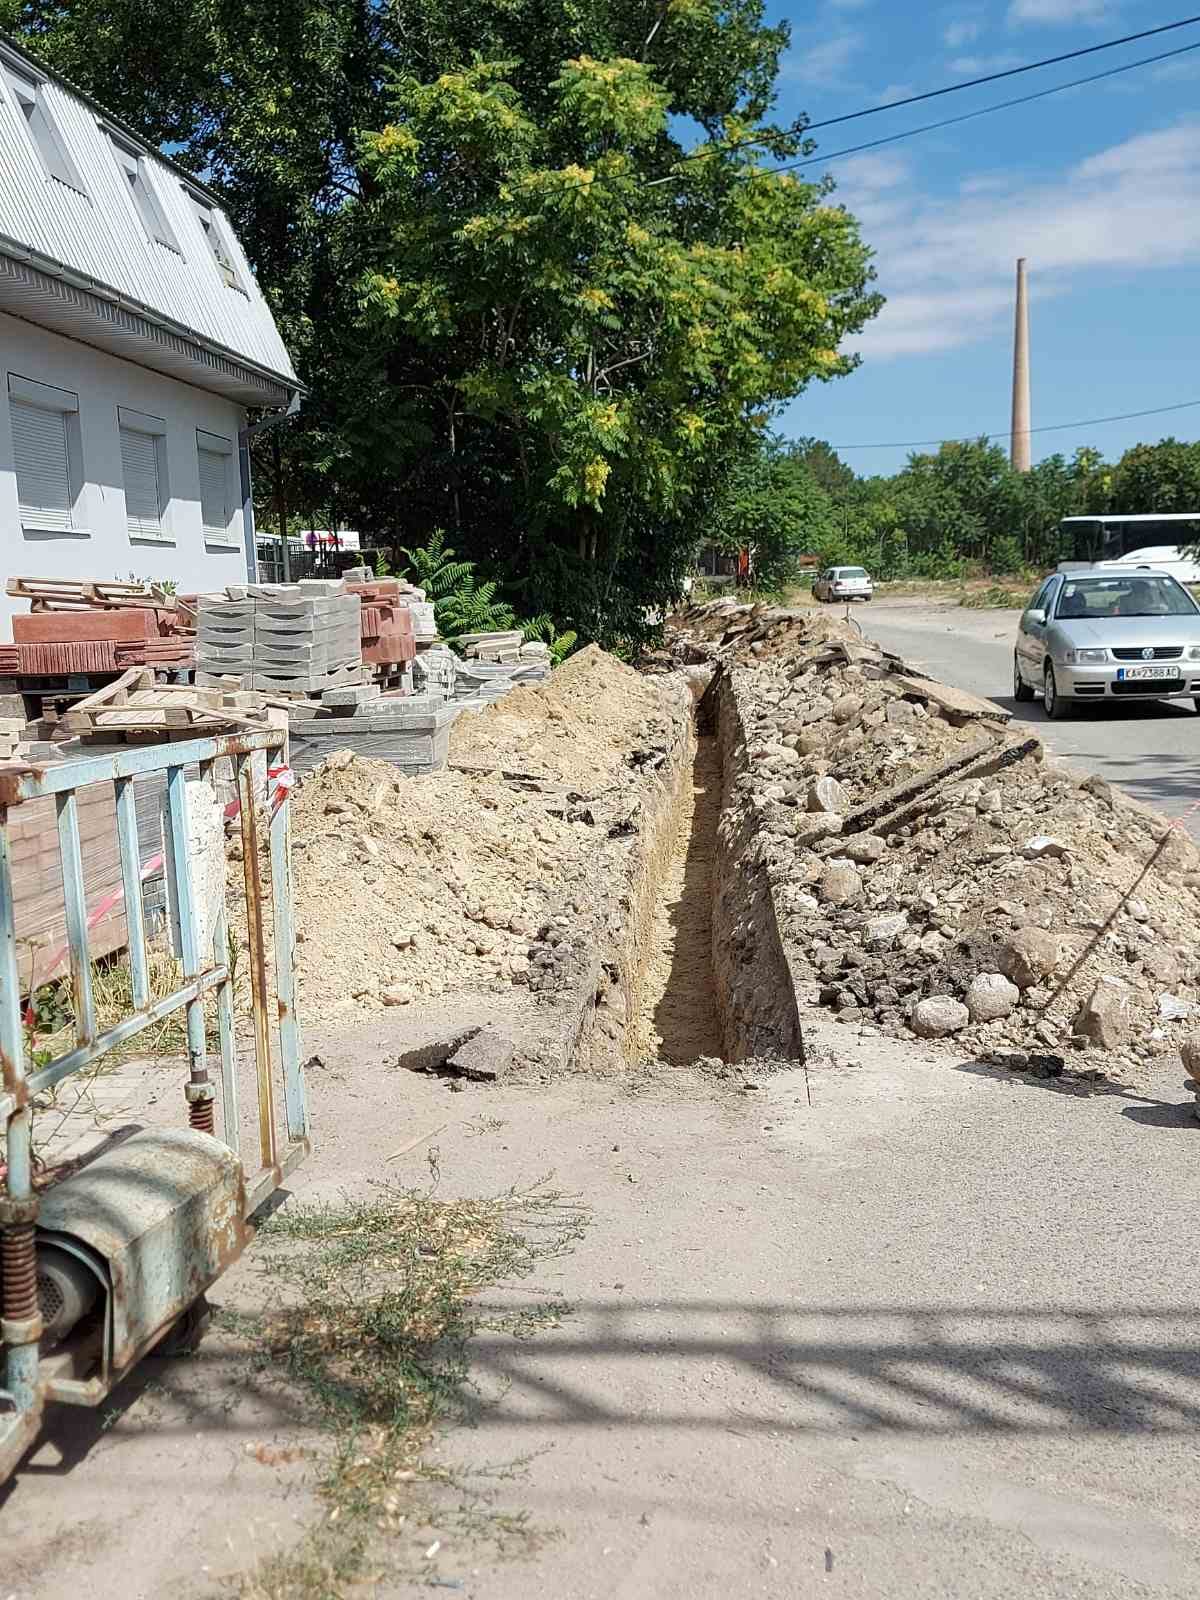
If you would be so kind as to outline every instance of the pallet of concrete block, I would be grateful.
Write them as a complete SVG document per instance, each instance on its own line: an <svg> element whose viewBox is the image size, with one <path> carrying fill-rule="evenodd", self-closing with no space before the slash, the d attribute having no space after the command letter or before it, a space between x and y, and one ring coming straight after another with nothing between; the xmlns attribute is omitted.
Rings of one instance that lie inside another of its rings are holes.
<svg viewBox="0 0 1200 1600"><path fill-rule="evenodd" d="M353 704L324 702L321 713L315 716L292 715L289 725L293 766L300 772L310 770L334 749L348 748L365 757L385 761L415 776L442 770L447 760L450 727L462 708L434 696L374 696ZM362 694L369 694L369 686L362 686Z"/></svg>

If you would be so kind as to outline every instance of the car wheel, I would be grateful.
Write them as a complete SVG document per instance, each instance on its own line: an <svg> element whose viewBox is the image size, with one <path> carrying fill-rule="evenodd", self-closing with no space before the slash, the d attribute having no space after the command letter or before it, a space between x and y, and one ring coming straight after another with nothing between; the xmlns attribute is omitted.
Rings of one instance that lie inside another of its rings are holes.
<svg viewBox="0 0 1200 1600"><path fill-rule="evenodd" d="M1031 702L1034 698L1034 689L1026 683L1021 675L1018 658L1014 651L1013 676L1013 699L1018 702Z"/></svg>
<svg viewBox="0 0 1200 1600"><path fill-rule="evenodd" d="M1064 720L1072 714L1072 703L1070 699L1059 694L1052 664L1047 663L1044 676L1044 704L1047 717L1052 720Z"/></svg>

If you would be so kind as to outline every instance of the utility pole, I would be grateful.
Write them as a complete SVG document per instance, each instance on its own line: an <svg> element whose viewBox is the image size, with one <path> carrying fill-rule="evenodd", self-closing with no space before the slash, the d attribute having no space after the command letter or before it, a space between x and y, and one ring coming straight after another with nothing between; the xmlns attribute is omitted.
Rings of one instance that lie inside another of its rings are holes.
<svg viewBox="0 0 1200 1600"><path fill-rule="evenodd" d="M1029 317L1027 291L1026 259L1022 258L1017 261L1017 278L1012 407L1011 464L1016 471L1025 473L1031 470L1031 402L1029 356Z"/></svg>

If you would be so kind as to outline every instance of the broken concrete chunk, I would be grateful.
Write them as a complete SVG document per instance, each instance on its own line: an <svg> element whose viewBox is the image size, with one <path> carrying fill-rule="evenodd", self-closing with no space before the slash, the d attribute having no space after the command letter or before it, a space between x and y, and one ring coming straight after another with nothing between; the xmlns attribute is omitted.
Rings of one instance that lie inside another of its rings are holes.
<svg viewBox="0 0 1200 1600"><path fill-rule="evenodd" d="M863 702L859 696L852 694L844 694L834 701L832 714L835 721L843 725L851 723L862 709Z"/></svg>
<svg viewBox="0 0 1200 1600"><path fill-rule="evenodd" d="M414 992L411 987L404 985L393 985L381 990L380 999L385 1006L397 1006L410 1004L414 998Z"/></svg>
<svg viewBox="0 0 1200 1600"><path fill-rule="evenodd" d="M827 776L815 778L809 788L805 807L809 812L841 814L846 811L847 799L844 789L835 779Z"/></svg>
<svg viewBox="0 0 1200 1600"><path fill-rule="evenodd" d="M998 947L996 964L999 971L1020 989L1030 989L1054 972L1058 962L1058 942L1056 937L1045 929L1026 927L1018 930Z"/></svg>
<svg viewBox="0 0 1200 1600"><path fill-rule="evenodd" d="M1195 1032L1185 1037L1180 1046L1180 1053L1182 1064L1193 1080L1200 1084L1200 1033Z"/></svg>
<svg viewBox="0 0 1200 1600"><path fill-rule="evenodd" d="M1007 1016L1016 1008L1021 994L1016 986L1000 973L981 973L973 980L967 991L965 1003L972 1022L990 1022Z"/></svg>
<svg viewBox="0 0 1200 1600"><path fill-rule="evenodd" d="M866 924L864 930L864 941L871 945L883 945L890 944L908 929L908 917L906 912L901 911L881 915L871 919Z"/></svg>
<svg viewBox="0 0 1200 1600"><path fill-rule="evenodd" d="M1118 1048L1128 1042L1133 1028L1132 1010L1134 995L1129 985L1112 975L1102 975L1089 998L1080 1009L1073 1025L1075 1033L1088 1039L1100 1048L1109 1050Z"/></svg>
<svg viewBox="0 0 1200 1600"><path fill-rule="evenodd" d="M1125 909L1128 915L1139 923L1145 923L1149 921L1151 913L1149 907L1146 902L1138 898L1130 898L1125 905Z"/></svg>
<svg viewBox="0 0 1200 1600"><path fill-rule="evenodd" d="M867 833L855 836L845 841L842 847L845 857L855 863L866 865L873 864L881 859L887 851L886 841L879 835Z"/></svg>
<svg viewBox="0 0 1200 1600"><path fill-rule="evenodd" d="M1052 836L1044 835L1037 835L1027 840L1021 852L1027 860L1037 860L1048 858L1062 858L1067 856L1067 848L1062 841Z"/></svg>
<svg viewBox="0 0 1200 1600"><path fill-rule="evenodd" d="M938 996L920 1000L914 1009L911 1022L912 1030L922 1038L941 1038L964 1028L970 1019L967 1007L951 996Z"/></svg>
<svg viewBox="0 0 1200 1600"><path fill-rule="evenodd" d="M852 862L838 859L831 862L825 867L817 888L818 898L826 904L841 905L852 903L860 898L862 891L862 877Z"/></svg>
<svg viewBox="0 0 1200 1600"><path fill-rule="evenodd" d="M476 1081L495 1081L502 1077L512 1065L515 1053L515 1041L488 1025L477 1032L464 1042L446 1062L448 1068Z"/></svg>
<svg viewBox="0 0 1200 1600"><path fill-rule="evenodd" d="M916 709L913 703L904 699L898 698L889 701L885 711L885 721L891 725L907 725L916 722Z"/></svg>

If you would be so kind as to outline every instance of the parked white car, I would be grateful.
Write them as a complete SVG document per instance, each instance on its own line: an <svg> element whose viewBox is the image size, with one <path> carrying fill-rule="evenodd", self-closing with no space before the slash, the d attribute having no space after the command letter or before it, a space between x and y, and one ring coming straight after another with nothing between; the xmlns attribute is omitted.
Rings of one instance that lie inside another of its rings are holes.
<svg viewBox="0 0 1200 1600"><path fill-rule="evenodd" d="M859 600L868 601L873 597L873 581L865 569L859 566L839 566L826 569L818 575L813 584L813 594L815 599L826 602Z"/></svg>
<svg viewBox="0 0 1200 1600"><path fill-rule="evenodd" d="M1187 590L1168 572L1114 565L1066 563L1044 581L1020 619L1014 654L1013 697L1026 702L1041 688L1047 716L1054 719L1070 716L1083 701L1110 702L1115 699L1191 699L1200 710L1200 608Z"/></svg>

